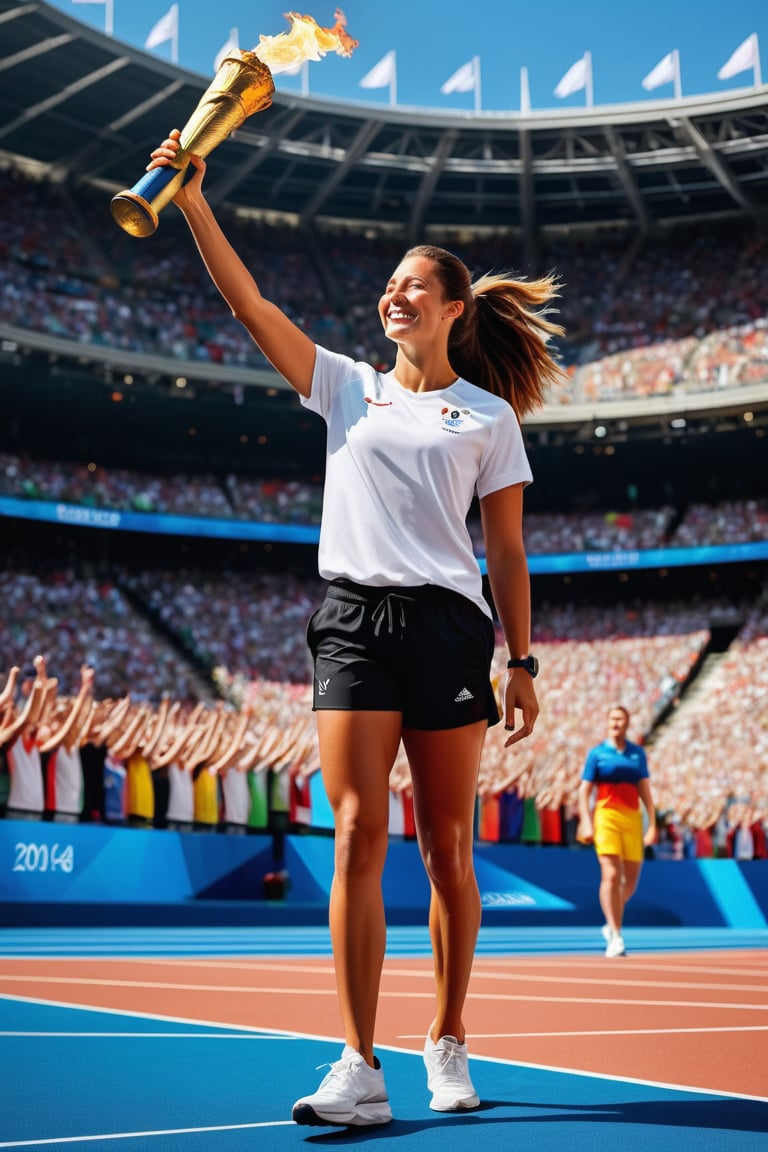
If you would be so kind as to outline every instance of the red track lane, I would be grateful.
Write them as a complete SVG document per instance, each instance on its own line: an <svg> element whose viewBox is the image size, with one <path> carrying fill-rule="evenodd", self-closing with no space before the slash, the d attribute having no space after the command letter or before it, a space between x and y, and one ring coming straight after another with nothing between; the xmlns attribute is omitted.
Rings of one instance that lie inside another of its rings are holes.
<svg viewBox="0 0 768 1152"><path fill-rule="evenodd" d="M575 1071L768 1098L768 954L760 951L720 952L653 955L609 961L601 957L477 958L465 1018L472 1054ZM68 1004L339 1038L341 1034L330 959L244 959L0 959L0 993ZM388 959L384 968L377 1043L420 1051L434 1004L431 960Z"/></svg>

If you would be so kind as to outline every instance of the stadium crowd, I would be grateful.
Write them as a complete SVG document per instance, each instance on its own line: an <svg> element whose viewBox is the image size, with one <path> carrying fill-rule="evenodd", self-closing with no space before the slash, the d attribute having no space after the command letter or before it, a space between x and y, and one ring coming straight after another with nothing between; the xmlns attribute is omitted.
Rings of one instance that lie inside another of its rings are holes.
<svg viewBox="0 0 768 1152"><path fill-rule="evenodd" d="M560 348L570 373L570 386L551 399L564 403L732 387L768 379L768 243L757 231L735 220L697 226L690 224L649 236L642 245L629 245L625 231L616 228L589 236L563 235L548 242L530 275L553 267L565 285L560 317L569 335ZM144 352L203 363L264 367L264 360L243 329L221 305L187 240L180 242L180 223L170 214L148 248L134 242L113 225L103 192L81 187L74 196L66 186L29 178L15 168L0 169L0 206L5 224L0 243L0 318L7 324L92 345ZM238 251L254 270L263 290L318 342L386 367L392 354L372 313L360 300L372 283L384 283L402 254L402 241L368 237L333 227L317 233L314 270L304 257L305 241L298 230L232 215L226 225ZM521 269L521 257L515 237L496 236L489 240L456 239L452 246L477 273L504 266ZM61 223L53 232L46 224L52 218Z"/></svg>
<svg viewBox="0 0 768 1152"><path fill-rule="evenodd" d="M0 494L22 499L69 503L94 508L255 521L264 523L316 525L320 522L322 486L305 481L254 477L232 473L220 478L212 474L169 473L155 474L71 461L48 461L0 451ZM531 555L573 552L682 547L753 542L768 539L768 499L704 503L695 502L679 510L668 504L659 508L601 512L577 511L552 513L528 512L524 528L527 551ZM482 554L482 533L478 516L473 516L468 523L477 554Z"/></svg>
<svg viewBox="0 0 768 1152"><path fill-rule="evenodd" d="M88 574L52 561L43 573L6 554L0 593L0 768L24 762L27 777L0 772L11 815L234 831L312 821L307 782L317 767L304 630L321 585L288 573L112 569ZM648 743L654 792L663 817L659 853L764 855L768 790L768 609L742 605L740 633L715 671L698 674L717 603L549 608L535 613L533 642L541 660L542 714L534 734L509 755L499 728L489 730L478 789L479 836L534 844L573 843L580 769L607 699L626 704L633 716L634 738ZM621 228L548 237L531 274L554 268L565 284L561 317L568 333L560 348L571 383L552 400L563 404L736 387L768 380L768 242L745 223L709 221L660 231L632 244ZM36 179L6 165L0 168L0 323L91 345L218 365L264 367L261 355L213 291L172 212L148 247L116 230L102 192ZM391 351L362 297L386 278L403 252L400 241L318 229L310 268L299 230L231 216L226 227L267 294L320 343L388 368ZM33 460L6 452L0 456L0 494L104 508L286 523L318 523L322 490L317 484L229 474L143 473L87 462ZM601 513L533 513L525 519L529 554L737 543L768 539L768 502L757 500ZM486 240L446 239L476 272L522 267L517 238L498 235ZM401 750L392 778L391 830L414 834L408 765ZM497 680L505 675L500 648L495 665Z"/></svg>
<svg viewBox="0 0 768 1152"><path fill-rule="evenodd" d="M170 780L180 773L188 801L208 804L206 818L179 819L180 827L246 825L256 792L262 821L268 793L283 812L301 811L301 823L312 823L307 781L318 766L310 700L310 670L304 637L307 618L319 598L320 582L274 572L199 574L169 571L137 574L118 570L112 580L80 577L67 571L48 577L17 570L2 575L0 621L0 652L23 668L28 702L32 682L29 653L46 652L51 718L40 743L49 744L72 711L81 687L76 669L91 668L93 711L79 738L80 747L99 747L100 801L84 803L76 816L167 826ZM653 784L664 832L659 852L732 852L736 824L763 825L768 805L768 609L743 607L740 633L716 671L697 682L698 694L689 704L684 691L697 669L710 637L710 622L724 606L705 603L543 608L536 612L533 642L542 664L540 696L546 703L534 733L510 755L500 726L489 729L478 788L478 831L482 839L572 844L576 817L575 798L584 758L606 699L623 701L633 714L634 738L649 742ZM412 832L412 800L407 762L402 751L391 777L393 831ZM24 710L25 697L14 689L3 702L0 738ZM243 776L224 788L226 772L234 766ZM501 647L494 668L498 680L505 674ZM112 736L102 739L94 726L104 723ZM671 709L671 717L655 731L657 720Z"/></svg>

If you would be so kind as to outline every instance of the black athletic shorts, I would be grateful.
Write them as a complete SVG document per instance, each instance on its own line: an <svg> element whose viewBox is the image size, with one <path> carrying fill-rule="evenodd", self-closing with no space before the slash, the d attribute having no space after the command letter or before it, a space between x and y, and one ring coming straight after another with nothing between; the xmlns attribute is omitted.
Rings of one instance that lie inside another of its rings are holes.
<svg viewBox="0 0 768 1152"><path fill-rule="evenodd" d="M499 721L499 710L490 681L490 668L496 639L491 619L466 597L447 589L429 585L413 587L372 587L337 579L328 586L325 599L308 621L307 638L314 662L314 710L400 711L404 726L424 730L452 729L487 719L489 726Z"/></svg>

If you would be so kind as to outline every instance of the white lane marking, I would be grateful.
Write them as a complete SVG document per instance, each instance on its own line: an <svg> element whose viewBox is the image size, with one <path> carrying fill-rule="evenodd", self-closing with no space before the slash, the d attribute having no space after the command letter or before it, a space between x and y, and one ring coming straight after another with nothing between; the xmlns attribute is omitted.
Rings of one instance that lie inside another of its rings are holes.
<svg viewBox="0 0 768 1152"><path fill-rule="evenodd" d="M161 1130L154 1130L114 1133L110 1133L16 1141L0 1142L0 1148L12 1148L33 1147L105 1140L122 1140L182 1134L191 1134L265 1128L294 1125L294 1120L278 1121L199 1127L190 1127Z"/></svg>

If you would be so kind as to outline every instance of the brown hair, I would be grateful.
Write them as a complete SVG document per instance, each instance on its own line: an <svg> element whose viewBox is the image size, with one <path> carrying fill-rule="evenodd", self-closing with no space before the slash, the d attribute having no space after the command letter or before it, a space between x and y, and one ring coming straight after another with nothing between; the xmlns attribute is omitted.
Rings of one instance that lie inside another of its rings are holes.
<svg viewBox="0 0 768 1152"><path fill-rule="evenodd" d="M507 274L484 274L472 283L469 270L459 258L442 248L430 244L410 248L405 257L424 257L434 263L447 299L464 301L464 313L453 323L448 350L449 360L457 374L507 401L520 418L544 404L547 387L564 382L565 374L548 347L547 338L564 334L563 328L547 319L549 301L558 296L559 282L554 273L537 280L513 279Z"/></svg>

